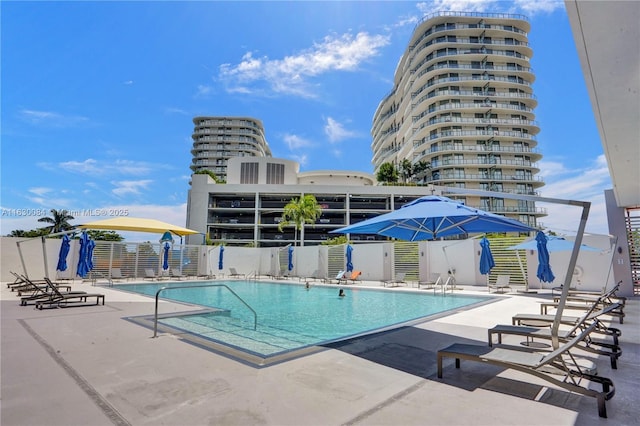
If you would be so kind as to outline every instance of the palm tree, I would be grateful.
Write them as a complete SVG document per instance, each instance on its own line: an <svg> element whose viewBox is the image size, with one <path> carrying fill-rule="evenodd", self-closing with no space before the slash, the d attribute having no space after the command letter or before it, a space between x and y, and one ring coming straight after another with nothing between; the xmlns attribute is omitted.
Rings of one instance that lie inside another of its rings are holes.
<svg viewBox="0 0 640 426"><path fill-rule="evenodd" d="M297 241L297 231L303 229L305 223L313 224L322 215L322 209L317 202L315 196L308 194L300 198L294 198L285 206L281 221L278 226L278 228L281 233L284 227L292 224L295 226L294 245ZM300 245L304 245L302 240Z"/></svg>
<svg viewBox="0 0 640 426"><path fill-rule="evenodd" d="M52 217L45 216L37 220L40 222L44 222L52 225L49 228L49 233L55 233L68 230L74 227L68 223L69 220L73 220L75 218L73 216L69 215L67 209L60 210L52 209L50 210Z"/></svg>
<svg viewBox="0 0 640 426"><path fill-rule="evenodd" d="M404 183L407 183L413 175L414 174L412 162L407 159L403 159L399 166L399 167L403 180Z"/></svg>

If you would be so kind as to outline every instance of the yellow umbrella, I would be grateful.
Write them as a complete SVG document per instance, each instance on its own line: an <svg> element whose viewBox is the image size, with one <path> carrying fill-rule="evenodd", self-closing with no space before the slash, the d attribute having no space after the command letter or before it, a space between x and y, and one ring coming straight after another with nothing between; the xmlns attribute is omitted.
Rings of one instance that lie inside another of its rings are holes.
<svg viewBox="0 0 640 426"><path fill-rule="evenodd" d="M168 231L176 235L180 236L200 234L200 232L153 219L138 218L130 217L118 217L86 223L77 226L77 228L84 229L114 230L138 232L161 233Z"/></svg>

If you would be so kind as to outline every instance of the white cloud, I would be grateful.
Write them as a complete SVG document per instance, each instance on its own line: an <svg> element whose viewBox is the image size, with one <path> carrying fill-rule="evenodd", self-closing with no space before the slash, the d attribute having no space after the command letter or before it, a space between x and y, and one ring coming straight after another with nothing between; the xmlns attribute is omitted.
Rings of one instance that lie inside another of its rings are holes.
<svg viewBox="0 0 640 426"><path fill-rule="evenodd" d="M265 56L256 58L251 51L244 54L240 63L236 65L224 64L220 66L219 78L226 83L229 92L257 93L282 93L305 97L315 97L310 88L309 80L324 73L335 71L356 71L360 64L370 58L378 55L381 48L389 44L389 36L383 35L372 35L365 32L360 32L354 36L349 33L340 36L334 35L326 36L320 43L316 43L310 48L295 55L287 56L282 59L271 59ZM254 87L261 83L266 84L266 88Z"/></svg>
<svg viewBox="0 0 640 426"><path fill-rule="evenodd" d="M211 86L205 85L198 85L197 88L196 92L194 96L196 98L206 98L210 96L213 92L213 88Z"/></svg>
<svg viewBox="0 0 640 426"><path fill-rule="evenodd" d="M50 111L42 111L36 110L24 109L19 111L20 117L31 124L38 125L42 125L50 127L71 127L90 121L86 117L74 115L67 115Z"/></svg>
<svg viewBox="0 0 640 426"><path fill-rule="evenodd" d="M588 168L572 170L566 167L562 163L552 162L541 163L541 174L546 174L546 185L541 188L541 196L569 200L587 201L592 202L587 224L587 231L602 234L608 233L608 228L604 195L604 190L611 188L610 176L604 155L599 155ZM540 220L546 228L562 233L571 233L576 231L578 226L581 212L579 208L565 205L542 203L538 205L547 209L548 216L544 217ZM545 169L548 165L551 169Z"/></svg>
<svg viewBox="0 0 640 426"><path fill-rule="evenodd" d="M133 85L134 81L133 83L133 80L126 80L128 81L124 81L123 84L126 85Z"/></svg>
<svg viewBox="0 0 640 426"><path fill-rule="evenodd" d="M121 196L129 194L140 194L142 190L146 189L153 181L145 178L144 180L130 181L112 181L111 183L117 187L112 190L112 193L118 196Z"/></svg>
<svg viewBox="0 0 640 426"><path fill-rule="evenodd" d="M346 139L352 138L358 136L357 132L352 131L345 129L344 125L338 122L334 119L330 117L326 118L326 123L324 127L324 131L328 138L331 143L336 143Z"/></svg>
<svg viewBox="0 0 640 426"><path fill-rule="evenodd" d="M41 187L35 187L33 188L29 188L28 191L29 192L39 196L42 196L48 193L52 192L52 190L51 188Z"/></svg>
<svg viewBox="0 0 640 426"><path fill-rule="evenodd" d="M306 166L308 163L308 157L306 154L302 154L300 155L291 155L290 158L295 161L302 166Z"/></svg>
<svg viewBox="0 0 640 426"><path fill-rule="evenodd" d="M515 0L507 2L500 0L431 0L433 1L422 2L417 4L418 9L425 14L429 14L443 11L466 12L498 12L521 13L529 17L539 13L551 13L559 9L564 9L564 2L561 0Z"/></svg>
<svg viewBox="0 0 640 426"><path fill-rule="evenodd" d="M67 161L56 164L50 163L38 163L39 166L47 170L61 170L72 173L78 174L95 176L114 175L129 175L138 176L148 174L156 170L169 168L169 166L161 164L153 164L144 162L129 160L116 160L112 162L100 161L90 158L83 161Z"/></svg>
<svg viewBox="0 0 640 426"><path fill-rule="evenodd" d="M312 142L297 135L291 134L285 134L283 138L284 142L286 143L290 150L294 150L313 145Z"/></svg>

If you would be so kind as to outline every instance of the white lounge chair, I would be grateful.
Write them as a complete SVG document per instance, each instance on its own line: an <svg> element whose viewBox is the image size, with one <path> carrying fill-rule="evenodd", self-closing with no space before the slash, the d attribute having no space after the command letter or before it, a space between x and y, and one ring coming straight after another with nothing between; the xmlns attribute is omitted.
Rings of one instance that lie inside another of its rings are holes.
<svg viewBox="0 0 640 426"><path fill-rule="evenodd" d="M229 277L239 277L237 278L243 277L241 278L246 278L246 274L238 273L237 271L234 267L230 267L229 270L230 272Z"/></svg>
<svg viewBox="0 0 640 426"><path fill-rule="evenodd" d="M123 275L120 268L112 268L110 272L110 279L113 280L123 280L127 278L123 276Z"/></svg>
<svg viewBox="0 0 640 426"><path fill-rule="evenodd" d="M494 284L489 284L489 291L490 293L492 288L493 289L497 292L499 293L503 293L507 287L510 291L511 289L510 285L509 287L510 279L510 275L498 275Z"/></svg>
<svg viewBox="0 0 640 426"><path fill-rule="evenodd" d="M324 282L333 283L333 281L336 281L336 284L340 284L345 278L346 271L340 270L336 276L336 277L332 279L330 278L326 280Z"/></svg>
<svg viewBox="0 0 640 426"><path fill-rule="evenodd" d="M186 279L186 276L182 274L182 273L179 269L175 268L172 268L170 271L170 277L179 280Z"/></svg>
<svg viewBox="0 0 640 426"><path fill-rule="evenodd" d="M405 279L406 273L402 272L398 272L400 273L396 273L396 277L392 280L384 281L383 284L386 288L387 285L392 286L398 286L401 284L406 284Z"/></svg>
<svg viewBox="0 0 640 426"><path fill-rule="evenodd" d="M154 280L159 278L158 277L153 269L149 268L146 268L145 270L144 279L150 279Z"/></svg>

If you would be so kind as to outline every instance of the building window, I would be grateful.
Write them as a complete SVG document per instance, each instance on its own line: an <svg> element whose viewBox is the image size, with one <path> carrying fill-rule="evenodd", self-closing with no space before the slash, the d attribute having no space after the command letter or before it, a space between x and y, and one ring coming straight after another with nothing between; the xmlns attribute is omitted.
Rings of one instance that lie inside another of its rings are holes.
<svg viewBox="0 0 640 426"><path fill-rule="evenodd" d="M256 162L241 163L241 169L240 184L258 184L258 163Z"/></svg>
<svg viewBox="0 0 640 426"><path fill-rule="evenodd" d="M267 163L267 169L266 184L284 184L284 164Z"/></svg>

